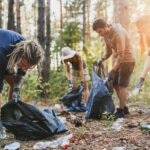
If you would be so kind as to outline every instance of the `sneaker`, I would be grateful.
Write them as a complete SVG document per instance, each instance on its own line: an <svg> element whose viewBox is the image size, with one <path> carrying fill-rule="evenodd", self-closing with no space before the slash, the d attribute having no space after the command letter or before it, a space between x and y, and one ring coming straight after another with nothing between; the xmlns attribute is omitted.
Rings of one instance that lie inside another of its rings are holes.
<svg viewBox="0 0 150 150"><path fill-rule="evenodd" d="M124 108L124 114L127 115L130 113L128 107L126 105Z"/></svg>
<svg viewBox="0 0 150 150"><path fill-rule="evenodd" d="M126 117L125 116L124 109L117 108L117 110L115 114L115 119L122 118Z"/></svg>

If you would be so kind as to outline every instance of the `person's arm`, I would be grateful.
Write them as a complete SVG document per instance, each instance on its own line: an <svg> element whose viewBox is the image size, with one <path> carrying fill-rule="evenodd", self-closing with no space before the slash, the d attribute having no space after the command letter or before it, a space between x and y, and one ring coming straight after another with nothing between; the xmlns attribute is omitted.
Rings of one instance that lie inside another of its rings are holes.
<svg viewBox="0 0 150 150"><path fill-rule="evenodd" d="M103 61L109 58L112 54L112 49L110 45L107 41L108 40L105 40L106 46L106 50L104 54L101 59Z"/></svg>
<svg viewBox="0 0 150 150"><path fill-rule="evenodd" d="M141 75L141 78L145 79L147 75L147 74L150 70L150 57L149 55L144 65L144 68Z"/></svg>
<svg viewBox="0 0 150 150"><path fill-rule="evenodd" d="M71 76L70 65L69 66L68 62L64 62L66 69L66 76L68 80L71 80Z"/></svg>
<svg viewBox="0 0 150 150"><path fill-rule="evenodd" d="M82 82L86 81L85 80L84 74L83 61L82 57L79 55L77 55L78 60L79 64L79 69L81 81Z"/></svg>
<svg viewBox="0 0 150 150"><path fill-rule="evenodd" d="M125 48L125 38L124 34L117 34L116 37L115 41L116 43L117 54L117 58L114 64L113 69L113 70L117 71L119 68L121 62L124 56Z"/></svg>

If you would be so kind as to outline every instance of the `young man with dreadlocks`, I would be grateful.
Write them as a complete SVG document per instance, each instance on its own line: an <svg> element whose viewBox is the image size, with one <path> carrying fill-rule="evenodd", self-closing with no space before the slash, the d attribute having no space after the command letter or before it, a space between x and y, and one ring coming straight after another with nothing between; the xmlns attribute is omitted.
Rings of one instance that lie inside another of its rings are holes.
<svg viewBox="0 0 150 150"><path fill-rule="evenodd" d="M22 77L25 75L27 70L30 69L36 65L43 57L43 51L40 45L37 43L33 41L28 41L21 35L13 31L8 30L0 29L0 107L1 109L2 101L2 94L3 84L4 80L6 80L10 86L9 96L9 100L12 100L17 101L19 97L19 90L21 82ZM0 113L0 139L3 138L3 130L1 120L1 111Z"/></svg>
<svg viewBox="0 0 150 150"><path fill-rule="evenodd" d="M13 31L2 29L0 29L0 108L2 104L2 92L4 79L10 85L9 96L9 100L17 100L19 97L19 90L22 78L25 75L27 70L32 68L39 63L39 62L43 57L43 51L40 45L37 43L33 41L29 41L27 40L21 35L20 34Z"/></svg>

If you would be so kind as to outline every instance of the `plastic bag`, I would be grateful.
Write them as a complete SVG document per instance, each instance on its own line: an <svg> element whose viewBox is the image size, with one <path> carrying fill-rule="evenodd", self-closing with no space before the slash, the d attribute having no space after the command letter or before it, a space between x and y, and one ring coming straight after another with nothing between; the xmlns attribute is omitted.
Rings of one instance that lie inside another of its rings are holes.
<svg viewBox="0 0 150 150"><path fill-rule="evenodd" d="M66 94L61 98L60 99L63 103L68 109L68 111L73 112L84 112L86 109L85 105L81 103L82 99L82 93L84 88L81 84L77 89L73 89L73 90Z"/></svg>
<svg viewBox="0 0 150 150"><path fill-rule="evenodd" d="M66 129L63 124L57 117L54 111L52 110L46 110L42 111L37 108L34 106L18 101L16 104L13 100L12 102L9 102L2 107L1 109L2 115L1 117L3 125L11 132L14 134L17 139L21 140L40 139L45 138L49 136L51 136L57 133L66 131Z"/></svg>
<svg viewBox="0 0 150 150"><path fill-rule="evenodd" d="M108 89L105 84L103 80L98 76L94 70L94 68L93 67L92 74L93 79L92 84L92 86L90 91L89 98L87 104L86 118L100 118L103 113L106 112L109 114L113 114L115 110L115 106L110 93L109 93Z"/></svg>

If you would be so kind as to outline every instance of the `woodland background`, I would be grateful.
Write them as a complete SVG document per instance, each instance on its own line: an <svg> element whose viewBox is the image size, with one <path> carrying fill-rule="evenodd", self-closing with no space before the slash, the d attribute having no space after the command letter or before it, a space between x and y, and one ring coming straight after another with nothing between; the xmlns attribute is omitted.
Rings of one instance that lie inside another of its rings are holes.
<svg viewBox="0 0 150 150"><path fill-rule="evenodd" d="M33 39L39 41L43 48L45 53L45 58L41 66L31 71L27 74L21 91L22 99L25 101L30 101L39 102L39 100L45 102L58 102L59 98L64 95L67 90L67 84L65 74L65 69L61 61L61 56L60 51L63 46L69 46L78 51L83 56L87 63L89 71L91 72L92 64L94 61L100 58L105 49L104 43L92 29L92 24L95 19L102 18L111 23L120 23L128 30L136 59L136 64L129 88L132 89L138 81L138 79L142 70L144 61L146 57L146 52L140 49L144 45L140 45L140 36L135 25L135 21L141 16L149 14L150 10L150 0L78 0L0 0L0 28L10 29L18 32L25 36L28 39ZM147 77L143 90L139 96L138 94L138 100L143 100L147 103L149 103L149 89L150 81ZM108 70L111 68L111 59L105 62L105 65ZM8 87L6 83L4 93L5 98L7 101L7 95Z"/></svg>

